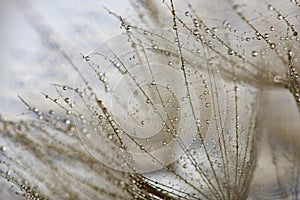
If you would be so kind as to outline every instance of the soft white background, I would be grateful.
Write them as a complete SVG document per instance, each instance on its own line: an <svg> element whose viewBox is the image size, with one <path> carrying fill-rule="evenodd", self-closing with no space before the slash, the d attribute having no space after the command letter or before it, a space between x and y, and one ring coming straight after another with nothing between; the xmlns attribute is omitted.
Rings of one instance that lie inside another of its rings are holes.
<svg viewBox="0 0 300 200"><path fill-rule="evenodd" d="M68 74L72 71L69 65L57 50L59 48L65 51L71 58L76 65L80 66L82 59L81 53L85 54L89 52L98 44L120 33L120 22L106 11L103 7L104 6L114 11L123 16L130 16L131 14L127 0L67 0L63 1L57 0L50 1L42 0L19 1L17 0L1 0L0 5L0 23L1 27L0 40L0 113L7 118L14 118L19 116L22 111L26 110L17 97L18 94L34 103L39 100L43 96L38 92L49 92L51 83L62 83L73 79Z"/></svg>

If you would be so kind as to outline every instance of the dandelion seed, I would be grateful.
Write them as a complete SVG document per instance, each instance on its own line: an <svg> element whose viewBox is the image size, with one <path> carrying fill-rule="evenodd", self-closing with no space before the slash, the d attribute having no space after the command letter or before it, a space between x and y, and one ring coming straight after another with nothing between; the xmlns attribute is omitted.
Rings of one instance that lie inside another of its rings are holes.
<svg viewBox="0 0 300 200"><path fill-rule="evenodd" d="M37 32L45 42L49 51L58 53L69 63L76 75L71 82L64 78L62 85L54 84L55 94L44 95L47 102L37 104L31 99L20 98L28 110L24 114L27 118L21 121L5 120L0 119L0 176L14 186L13 193L29 199L219 199L299 199L299 149L296 144L299 130L299 71L299 40L298 36L299 22L295 20L298 15L297 2L255 2L224 1L207 3L193 1L189 3L170 0L161 2L143 1L130 1L134 15L127 18L106 8L109 17L114 18L121 24L122 33L94 48L90 53L83 55L81 68L74 63L74 56L68 56L69 48L63 49L64 42L56 37L50 26L28 10L28 18ZM85 36L87 30L98 27L90 17L78 28L81 38L86 38L82 44L78 38L70 43L81 43L82 48L99 39L94 33L93 37Z"/></svg>

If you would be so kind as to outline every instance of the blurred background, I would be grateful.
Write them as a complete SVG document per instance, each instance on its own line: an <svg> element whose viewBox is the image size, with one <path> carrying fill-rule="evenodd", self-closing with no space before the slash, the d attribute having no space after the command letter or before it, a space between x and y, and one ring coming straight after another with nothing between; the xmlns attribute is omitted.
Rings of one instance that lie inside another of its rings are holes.
<svg viewBox="0 0 300 200"><path fill-rule="evenodd" d="M120 22L106 11L103 6L111 9L123 16L131 16L129 2L125 0L118 0L114 1L104 0L97 1L93 0L72 0L60 1L32 0L28 1L16 0L2 0L0 3L0 23L1 27L0 40L0 100L1 104L0 108L0 112L4 117L11 118L17 117L24 111L24 107L17 98L17 94L34 102L43 96L38 92L49 92L47 88L53 83L71 80L70 75L71 68L68 62L64 59L59 50L63 50L71 58L75 65L79 67L82 61L82 57L81 53L85 54L91 51L95 46L120 33Z"/></svg>

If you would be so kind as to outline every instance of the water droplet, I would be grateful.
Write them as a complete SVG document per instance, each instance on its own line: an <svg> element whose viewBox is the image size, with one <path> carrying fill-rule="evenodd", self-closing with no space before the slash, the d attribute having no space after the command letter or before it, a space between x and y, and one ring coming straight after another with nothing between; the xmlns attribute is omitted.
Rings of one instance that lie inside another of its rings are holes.
<svg viewBox="0 0 300 200"><path fill-rule="evenodd" d="M213 27L212 30L212 32L216 33L217 32L217 28L215 27Z"/></svg>
<svg viewBox="0 0 300 200"><path fill-rule="evenodd" d="M252 56L255 57L258 55L257 51L252 51Z"/></svg>
<svg viewBox="0 0 300 200"><path fill-rule="evenodd" d="M298 36L298 32L296 31L295 30L293 35L295 36Z"/></svg>
<svg viewBox="0 0 300 200"><path fill-rule="evenodd" d="M68 119L66 119L65 122L66 125L68 125L72 122Z"/></svg>
<svg viewBox="0 0 300 200"><path fill-rule="evenodd" d="M270 47L271 49L275 49L276 46L275 43L270 43Z"/></svg>
<svg viewBox="0 0 300 200"><path fill-rule="evenodd" d="M65 97L65 102L68 103L72 102L71 101L71 99L67 97L66 99Z"/></svg>
<svg viewBox="0 0 300 200"><path fill-rule="evenodd" d="M197 28L198 26L199 28L199 23L197 19L193 19L194 26Z"/></svg>
<svg viewBox="0 0 300 200"><path fill-rule="evenodd" d="M269 38L269 34L267 33L265 33L264 36L266 39Z"/></svg>
<svg viewBox="0 0 300 200"><path fill-rule="evenodd" d="M88 56L84 56L84 58L86 61L90 61L90 57Z"/></svg>
<svg viewBox="0 0 300 200"><path fill-rule="evenodd" d="M3 153L4 152L7 150L7 147L3 145L3 146L0 147L0 149Z"/></svg>
<svg viewBox="0 0 300 200"><path fill-rule="evenodd" d="M199 30L197 29L196 28L193 32L193 33L195 36L199 35Z"/></svg>
<svg viewBox="0 0 300 200"><path fill-rule="evenodd" d="M11 170L7 170L6 173L7 176L10 176L11 174Z"/></svg>
<svg viewBox="0 0 300 200"><path fill-rule="evenodd" d="M88 130L86 129L88 128L83 128L82 131L85 135L86 134Z"/></svg>
<svg viewBox="0 0 300 200"><path fill-rule="evenodd" d="M268 9L270 10L274 10L274 7L272 5L268 5Z"/></svg>
<svg viewBox="0 0 300 200"><path fill-rule="evenodd" d="M234 5L234 9L237 13L241 13L242 11L241 6L239 5Z"/></svg>
<svg viewBox="0 0 300 200"><path fill-rule="evenodd" d="M87 139L91 139L91 135L92 134L88 133L85 135Z"/></svg>
<svg viewBox="0 0 300 200"><path fill-rule="evenodd" d="M152 48L156 50L157 48L158 50L158 46L157 45L153 45Z"/></svg>
<svg viewBox="0 0 300 200"><path fill-rule="evenodd" d="M256 39L257 37L257 40L261 40L262 39L262 35L257 35Z"/></svg>
<svg viewBox="0 0 300 200"><path fill-rule="evenodd" d="M233 55L234 51L232 49L228 49L227 53L229 54L227 55Z"/></svg>
<svg viewBox="0 0 300 200"><path fill-rule="evenodd" d="M282 20L283 18L284 17L280 14L278 14L277 18L278 20Z"/></svg>
<svg viewBox="0 0 300 200"><path fill-rule="evenodd" d="M238 86L234 86L234 90L237 91L239 91L239 87Z"/></svg>

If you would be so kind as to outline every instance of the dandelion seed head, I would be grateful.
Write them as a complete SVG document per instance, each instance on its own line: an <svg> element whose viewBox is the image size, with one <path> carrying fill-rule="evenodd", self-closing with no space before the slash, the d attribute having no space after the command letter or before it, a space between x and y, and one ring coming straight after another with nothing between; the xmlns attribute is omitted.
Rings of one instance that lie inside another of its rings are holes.
<svg viewBox="0 0 300 200"><path fill-rule="evenodd" d="M297 198L299 181L297 137L299 116L299 49L297 1L283 2L211 1L176 2L171 0L162 2L146 1L131 1L128 15L112 11L113 7L104 9L107 16L115 20L120 34L99 44L105 28L99 31L98 20L107 19L96 14L94 6L89 9L87 16L95 16L81 19L76 17L74 27L79 34L57 37L62 30L56 30L59 24L70 24L65 19L71 20L67 13L52 27L35 6L29 4L24 7L25 15L47 50L47 60L40 56L39 65L59 66L60 80L53 69L49 76L59 79L53 86L54 92L43 94L45 98L41 102L26 92L18 97L26 108L23 115L25 119L20 121L1 119L0 124L1 137L0 144L1 177L13 185L13 193L29 199L63 198L68 199L238 199ZM33 55L40 55L34 50ZM81 49L75 48L77 44Z"/></svg>

